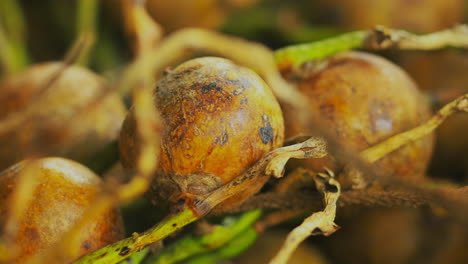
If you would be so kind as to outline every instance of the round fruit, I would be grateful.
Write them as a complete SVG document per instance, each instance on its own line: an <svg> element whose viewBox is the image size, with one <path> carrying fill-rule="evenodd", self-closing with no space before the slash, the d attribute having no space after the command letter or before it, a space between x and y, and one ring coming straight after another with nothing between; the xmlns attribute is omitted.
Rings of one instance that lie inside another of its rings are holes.
<svg viewBox="0 0 468 264"><path fill-rule="evenodd" d="M153 186L154 201L177 201L182 194L204 194L228 182L251 166L267 152L282 145L284 130L283 117L279 104L269 88L262 79L251 70L241 67L226 59L211 57L205 57L187 61L168 73L157 84L155 94L155 103L163 119L164 126L159 171ZM135 151L136 142L134 117L131 112L124 122L120 138L121 160L125 168L134 168L136 156ZM239 203L249 197L237 197L225 202L225 204Z"/></svg>
<svg viewBox="0 0 468 264"><path fill-rule="evenodd" d="M28 206L18 227L18 232L14 239L14 243L18 248L18 254L12 263L24 263L30 257L40 253L58 241L82 216L85 210L92 202L101 186L101 179L87 168L73 161L61 158L44 158L30 163L34 168L34 179L38 181L33 193L33 198ZM98 219L93 219L81 234L80 241L80 255L86 254L123 238L123 225L119 210L114 210L101 215ZM0 223L5 223L12 203L11 199L16 187L18 176L26 166L27 162L21 162L9 168L0 174Z"/></svg>
<svg viewBox="0 0 468 264"><path fill-rule="evenodd" d="M109 94L100 101L95 102L104 91L104 81L98 75L78 66L69 66L52 82L55 75L63 68L64 64L58 63L47 63L31 66L25 71L9 77L0 83L0 124L5 125L9 119L15 118L21 121L8 129L0 131L0 169L3 169L31 155L46 155L63 156L82 161L116 138L124 118L126 110L121 98L115 94Z"/></svg>
<svg viewBox="0 0 468 264"><path fill-rule="evenodd" d="M418 126L430 116L428 103L419 92L415 84L405 72L391 62L377 56L360 52L345 52L332 57L327 61L324 68L310 76L294 82L297 87L310 100L310 111L319 118L323 125L343 144L358 152L363 150L384 140L391 136ZM405 146L378 161L376 166L401 177L415 177L422 176L430 158L432 147L432 135ZM287 137L307 132L302 124L295 122L295 113L284 109ZM329 157L321 159L307 160L303 165L308 166L315 170L320 170L327 166L336 170L345 161L333 160Z"/></svg>

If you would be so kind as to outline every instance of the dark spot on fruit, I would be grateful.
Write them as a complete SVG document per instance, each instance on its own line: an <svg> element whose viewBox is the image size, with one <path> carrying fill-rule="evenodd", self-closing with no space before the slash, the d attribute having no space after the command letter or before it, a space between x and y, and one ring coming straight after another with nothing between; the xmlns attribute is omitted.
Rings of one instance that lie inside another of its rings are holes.
<svg viewBox="0 0 468 264"><path fill-rule="evenodd" d="M228 142L229 138L227 131L224 131L223 134L215 139L215 144L222 145L220 146L224 145Z"/></svg>
<svg viewBox="0 0 468 264"><path fill-rule="evenodd" d="M129 254L131 249L125 246L126 247L123 247L119 253L120 256L124 256L128 254Z"/></svg>
<svg viewBox="0 0 468 264"><path fill-rule="evenodd" d="M39 240L40 237L38 232L37 229L33 228L26 228L24 232L25 236L29 238L29 240Z"/></svg>
<svg viewBox="0 0 468 264"><path fill-rule="evenodd" d="M121 248L116 248L115 251L117 252L121 250Z"/></svg>
<svg viewBox="0 0 468 264"><path fill-rule="evenodd" d="M172 225L173 228L177 227L177 225L178 224L174 223Z"/></svg>
<svg viewBox="0 0 468 264"><path fill-rule="evenodd" d="M99 256L98 256L97 260L98 259L105 257L107 254L107 252L104 253Z"/></svg>
<svg viewBox="0 0 468 264"><path fill-rule="evenodd" d="M222 87L221 87L216 83L210 83L206 85L203 85L201 88L202 93L205 94L215 89L220 92L223 90Z"/></svg>
<svg viewBox="0 0 468 264"><path fill-rule="evenodd" d="M274 135L273 129L270 122L269 121L268 116L264 115L262 117L263 124L263 128L262 126L259 131L261 139L263 144L267 144L273 141Z"/></svg>
<svg viewBox="0 0 468 264"><path fill-rule="evenodd" d="M88 250L92 248L92 244L91 241L87 240L85 240L82 245L82 247L83 249Z"/></svg>

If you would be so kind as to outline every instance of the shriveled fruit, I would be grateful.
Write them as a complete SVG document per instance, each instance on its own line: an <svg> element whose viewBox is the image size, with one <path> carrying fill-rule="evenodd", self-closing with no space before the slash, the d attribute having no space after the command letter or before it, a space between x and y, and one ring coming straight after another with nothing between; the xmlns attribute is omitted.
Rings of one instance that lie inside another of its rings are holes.
<svg viewBox="0 0 468 264"><path fill-rule="evenodd" d="M85 210L92 202L101 186L101 179L87 168L76 162L61 158L44 158L31 163L21 162L0 173L0 222L5 223L8 218L10 207L12 203L12 195L17 187L18 175L28 166L33 166L34 180L38 181L33 193L33 198L28 205L23 217L19 223L17 234L12 238L18 253L14 259L13 263L24 263L29 258L54 245L82 216ZM123 238L123 224L119 210L113 210L91 220L84 231L80 235L80 256Z"/></svg>
<svg viewBox="0 0 468 264"><path fill-rule="evenodd" d="M377 56L360 52L347 52L331 57L324 68L294 83L301 92L308 97L310 104L309 110L316 115L335 137L343 144L358 152L378 143L391 136L415 127L425 121L430 115L428 103L418 91L416 85L405 72L391 62ZM388 155L377 162L377 166L401 177L411 177L416 178L422 176L430 158L433 143L432 135L412 143ZM295 121L295 113L284 108L287 137L302 133L306 133L305 126ZM311 160L301 164L316 170L322 170L324 165L336 169L346 161L334 160L327 157L323 159Z"/></svg>
<svg viewBox="0 0 468 264"><path fill-rule="evenodd" d="M32 66L25 71L5 79L0 85L0 169L3 169L31 155L39 155L44 156L51 155L67 157L76 160L82 161L117 137L126 112L125 106L117 94L109 94L104 97L100 98L104 91L104 80L88 70L77 66L67 66L54 82L54 77L65 65L57 62L40 64ZM18 121L12 125L11 119Z"/></svg>
<svg viewBox="0 0 468 264"><path fill-rule="evenodd" d="M157 202L168 200L174 202L183 195L204 194L231 180L251 166L269 150L282 145L284 130L282 113L278 103L269 88L260 77L250 70L239 66L226 59L211 57L205 57L187 61L168 73L157 84L155 95L155 104L162 116L164 125L159 171L152 188L153 200ZM135 120L131 112L125 120L120 137L120 146L121 160L125 168L134 168L136 156ZM224 206L242 202L261 187L256 190L244 193L225 202Z"/></svg>

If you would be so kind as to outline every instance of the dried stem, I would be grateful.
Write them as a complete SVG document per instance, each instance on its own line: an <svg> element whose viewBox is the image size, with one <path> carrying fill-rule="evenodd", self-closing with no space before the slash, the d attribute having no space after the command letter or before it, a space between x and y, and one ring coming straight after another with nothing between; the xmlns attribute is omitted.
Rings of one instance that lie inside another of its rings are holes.
<svg viewBox="0 0 468 264"><path fill-rule="evenodd" d="M163 32L162 27L153 20L147 12L144 6L146 1L142 0L138 1L134 0L125 0L121 2L124 15L125 25L127 33L132 41L134 52L137 56L148 53L151 50L160 42Z"/></svg>
<svg viewBox="0 0 468 264"><path fill-rule="evenodd" d="M429 205L436 205L445 208L448 201L455 204L457 209L468 206L468 187L441 187L436 189L417 191L404 189L384 191L380 190L361 190L343 191L337 204L340 207L350 207L354 206L363 207L419 207ZM315 211L319 210L323 207L321 202L319 193L311 190L293 190L293 191L282 193L271 192L257 195L253 197L237 208L222 212L216 212L220 214L235 213L251 210L256 208L267 210L275 209L284 210L300 210ZM451 211L459 220L468 219L468 214L464 212Z"/></svg>
<svg viewBox="0 0 468 264"><path fill-rule="evenodd" d="M324 201L325 207L323 211L316 212L304 220L302 224L292 230L288 235L283 245L279 251L270 262L274 264L287 263L292 254L299 245L302 242L311 235L323 235L328 236L340 228L334 223L334 221L336 214L336 206L338 199L340 196L340 184L334 179L332 174L319 174L314 177L317 188L324 196Z"/></svg>
<svg viewBox="0 0 468 264"><path fill-rule="evenodd" d="M86 65L88 62L91 49L95 41L96 35L96 23L99 6L100 1L96 0L79 0L78 3L77 13L76 30L77 40L83 36L85 36L89 40L86 45L79 54L80 54L76 61L79 65Z"/></svg>
<svg viewBox="0 0 468 264"><path fill-rule="evenodd" d="M372 163L378 160L404 145L405 145L411 142L429 134L451 115L457 112L468 112L468 93L459 97L446 105L441 109L429 120L422 125L408 131L394 136L384 141L361 152L360 156L366 161Z"/></svg>
<svg viewBox="0 0 468 264"><path fill-rule="evenodd" d="M406 31L402 30L393 29L381 26L376 27L373 31L371 31L367 38L363 48L376 49L387 49L391 48L411 50L431 50L440 49L448 47L468 48L468 25L456 25L454 27L436 32L423 35L416 35Z"/></svg>

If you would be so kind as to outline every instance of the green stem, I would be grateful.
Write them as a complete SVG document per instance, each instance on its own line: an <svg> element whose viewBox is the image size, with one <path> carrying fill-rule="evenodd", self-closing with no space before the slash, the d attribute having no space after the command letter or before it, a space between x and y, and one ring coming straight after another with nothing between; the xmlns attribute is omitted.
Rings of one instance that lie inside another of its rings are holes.
<svg viewBox="0 0 468 264"><path fill-rule="evenodd" d="M162 239L163 239L177 230L197 220L199 217L195 215L193 211L187 207L184 207L179 213L169 216L160 223L140 235L136 235L120 241L100 249L90 254L84 256L72 263L75 264L114 264L127 258L134 253L142 250L149 245Z"/></svg>
<svg viewBox="0 0 468 264"><path fill-rule="evenodd" d="M29 60L25 43L25 24L23 14L17 0L0 0L0 58L3 71L9 74L20 71L28 65Z"/></svg>
<svg viewBox="0 0 468 264"><path fill-rule="evenodd" d="M294 45L279 49L274 52L275 59L277 64L280 69L293 69L297 68L306 62L314 60L322 59L339 52L362 47L370 31L356 31L354 32L347 33L334 37L316 42Z"/></svg>
<svg viewBox="0 0 468 264"><path fill-rule="evenodd" d="M211 232L200 237L189 236L176 242L176 243L166 248L158 255L156 255L144 263L149 264L169 264L184 260L196 255L212 251L221 247L236 237L257 221L261 214L261 210L256 210L245 213L237 219L234 220L229 217L225 220L226 224L218 226Z"/></svg>
<svg viewBox="0 0 468 264"><path fill-rule="evenodd" d="M219 263L222 261L239 255L249 248L256 240L258 235L253 227L249 227L218 250L211 252L206 253L195 257L186 262L188 264L214 264Z"/></svg>
<svg viewBox="0 0 468 264"><path fill-rule="evenodd" d="M89 56L91 51L92 45L96 36L97 12L98 14L99 2L96 0L79 0L78 3L77 13L76 30L76 38L80 40L80 36L84 34L88 35L92 40L91 44L85 47L81 52L79 59L77 60L77 64L84 65L88 64Z"/></svg>

